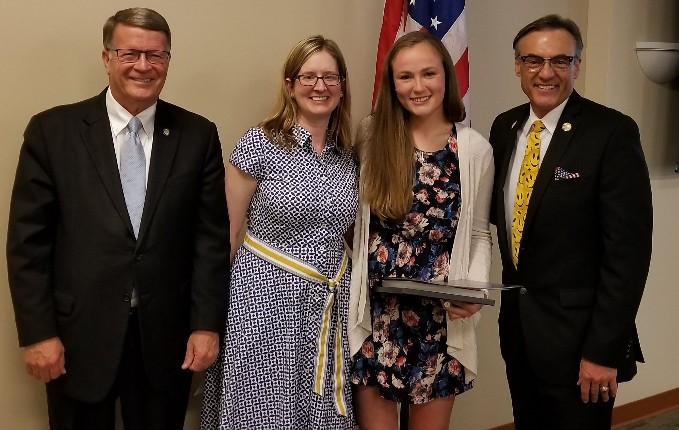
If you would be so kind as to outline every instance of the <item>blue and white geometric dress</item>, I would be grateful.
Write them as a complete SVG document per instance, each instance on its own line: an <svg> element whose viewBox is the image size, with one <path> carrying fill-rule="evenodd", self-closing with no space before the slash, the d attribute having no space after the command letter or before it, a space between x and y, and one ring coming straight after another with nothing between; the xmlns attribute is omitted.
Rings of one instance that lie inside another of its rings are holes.
<svg viewBox="0 0 679 430"><path fill-rule="evenodd" d="M352 399L348 378L351 365L346 332L349 296L350 265L345 272L337 288L329 326L328 358L324 374L323 395L315 394L313 387L319 333L329 292L328 285L308 281L279 268L241 247L236 255L231 274L230 297L224 342L218 360L206 373L205 392L201 422L201 430L226 429L234 430L257 429L351 429L353 422ZM231 163L258 180L258 185L249 209L249 229L258 239L315 267L325 276L334 277L338 273L344 252L343 235L354 221L358 205L357 167L350 152L338 150L331 138L320 156L312 149L310 133L297 125L293 131L297 145L289 152L270 142L260 128L252 128L240 139L230 158ZM335 375L344 381L345 416L339 415L334 393L337 386ZM341 338L343 370L341 375L336 375L334 339Z"/></svg>

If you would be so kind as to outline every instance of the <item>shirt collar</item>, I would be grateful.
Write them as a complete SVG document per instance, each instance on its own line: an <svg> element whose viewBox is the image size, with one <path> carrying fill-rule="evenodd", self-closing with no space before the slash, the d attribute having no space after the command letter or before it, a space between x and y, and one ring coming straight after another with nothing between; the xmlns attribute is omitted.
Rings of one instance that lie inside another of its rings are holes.
<svg viewBox="0 0 679 430"><path fill-rule="evenodd" d="M122 131L126 129L132 116L128 111L119 104L112 95L110 87L109 87L106 93L106 104L107 112L111 126L112 131L114 136L118 136ZM136 115L138 119L142 122L143 132L150 138L152 138L154 131L154 122L157 105L157 101L153 105Z"/></svg>
<svg viewBox="0 0 679 430"><path fill-rule="evenodd" d="M298 146L303 147L311 148L312 144L312 138L311 133L299 124L295 124L293 128L293 136ZM336 140L329 135L329 130L326 136L326 148L331 149L336 148Z"/></svg>
<svg viewBox="0 0 679 430"><path fill-rule="evenodd" d="M568 100L568 98L559 105L546 114L543 118L538 118L531 107L530 112L528 119L525 124L523 131L524 135L528 135L531 126L533 122L537 120L541 120L551 135L554 135L557 126L562 113Z"/></svg>

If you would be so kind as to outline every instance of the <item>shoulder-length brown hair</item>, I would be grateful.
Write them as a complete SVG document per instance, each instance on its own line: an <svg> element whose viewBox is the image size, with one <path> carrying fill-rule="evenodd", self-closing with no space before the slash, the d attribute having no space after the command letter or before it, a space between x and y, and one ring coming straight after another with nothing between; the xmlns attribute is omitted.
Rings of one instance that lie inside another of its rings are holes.
<svg viewBox="0 0 679 430"><path fill-rule="evenodd" d="M337 147L341 149L349 149L351 145L351 125L350 112L351 100L349 86L348 70L343 56L338 46L335 42L320 35L316 35L298 42L291 50L284 64L278 99L274 113L259 124L268 138L273 142L283 148L289 150L295 145L293 131L297 116L297 106L286 85L286 79L290 79L295 86L297 75L308 59L314 54L321 51L327 52L336 60L339 74L342 78L341 87L343 95L330 117L328 128L329 135L336 140Z"/></svg>
<svg viewBox="0 0 679 430"><path fill-rule="evenodd" d="M394 59L401 50L426 42L440 54L445 74L445 94L442 102L445 117L451 122L457 122L463 120L465 116L464 106L460 98L453 61L449 53L440 40L428 33L420 32L410 32L398 39L387 54L381 77L380 88L375 107L365 141L357 142L361 159L361 190L363 200L370 204L372 212L384 219L402 220L412 207L412 192L414 173L413 151L414 144L409 127L409 112L400 104L395 89L392 65Z"/></svg>

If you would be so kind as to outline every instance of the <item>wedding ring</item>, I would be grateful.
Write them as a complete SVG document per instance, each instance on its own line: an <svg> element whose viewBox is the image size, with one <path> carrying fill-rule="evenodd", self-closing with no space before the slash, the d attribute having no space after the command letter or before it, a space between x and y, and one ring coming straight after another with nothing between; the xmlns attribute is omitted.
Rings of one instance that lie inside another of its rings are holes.
<svg viewBox="0 0 679 430"><path fill-rule="evenodd" d="M605 393L609 391L609 387L603 386L599 388L602 393Z"/></svg>

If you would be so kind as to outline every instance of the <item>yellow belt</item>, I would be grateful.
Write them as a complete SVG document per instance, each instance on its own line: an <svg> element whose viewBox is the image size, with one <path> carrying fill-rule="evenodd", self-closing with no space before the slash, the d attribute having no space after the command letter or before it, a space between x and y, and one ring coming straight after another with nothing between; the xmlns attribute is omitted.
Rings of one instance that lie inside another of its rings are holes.
<svg viewBox="0 0 679 430"><path fill-rule="evenodd" d="M325 302L321 325L317 338L317 352L314 365L314 392L319 395L323 395L328 358L328 348L330 340L330 321L333 316L337 319L337 327L334 342L335 349L334 364L334 397L336 409L341 416L347 416L346 408L344 368L344 363L341 330L341 321L338 308L334 306L337 287L347 268L349 259L345 251L338 274L333 278L329 278L324 275L316 268L286 253L279 251L256 237L248 231L245 236L244 245L251 252L268 262L290 273L312 282L320 282L328 285L329 289ZM333 306L336 310L335 315L333 315Z"/></svg>

